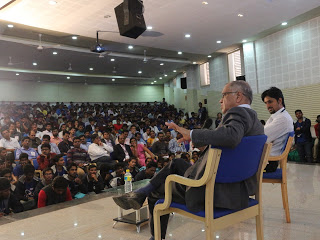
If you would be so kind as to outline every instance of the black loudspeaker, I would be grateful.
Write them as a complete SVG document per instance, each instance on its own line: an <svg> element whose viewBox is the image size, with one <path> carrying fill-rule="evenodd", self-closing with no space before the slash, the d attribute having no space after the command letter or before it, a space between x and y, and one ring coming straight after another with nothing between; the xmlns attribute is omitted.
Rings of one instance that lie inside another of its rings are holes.
<svg viewBox="0 0 320 240"><path fill-rule="evenodd" d="M139 0L124 0L124 2L119 5L114 9L115 11L116 16L119 30L121 36L125 36L127 37L136 39L138 37L146 30L146 26L143 15L143 2Z"/></svg>
<svg viewBox="0 0 320 240"><path fill-rule="evenodd" d="M204 99L204 104L207 104L207 99Z"/></svg>
<svg viewBox="0 0 320 240"><path fill-rule="evenodd" d="M181 89L187 89L187 78L185 77L186 78L181 78Z"/></svg>
<svg viewBox="0 0 320 240"><path fill-rule="evenodd" d="M236 79L237 80L247 81L246 80L245 75L241 76L237 76Z"/></svg>

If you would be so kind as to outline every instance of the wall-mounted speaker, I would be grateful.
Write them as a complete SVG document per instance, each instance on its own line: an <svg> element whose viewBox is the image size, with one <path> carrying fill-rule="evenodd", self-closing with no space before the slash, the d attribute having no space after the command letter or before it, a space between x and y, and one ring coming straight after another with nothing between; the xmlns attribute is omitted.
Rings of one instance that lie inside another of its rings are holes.
<svg viewBox="0 0 320 240"><path fill-rule="evenodd" d="M237 76L236 79L237 80L247 81L246 80L245 75L241 76Z"/></svg>
<svg viewBox="0 0 320 240"><path fill-rule="evenodd" d="M179 79L181 80L181 89L187 89L187 78L186 77L184 78Z"/></svg>

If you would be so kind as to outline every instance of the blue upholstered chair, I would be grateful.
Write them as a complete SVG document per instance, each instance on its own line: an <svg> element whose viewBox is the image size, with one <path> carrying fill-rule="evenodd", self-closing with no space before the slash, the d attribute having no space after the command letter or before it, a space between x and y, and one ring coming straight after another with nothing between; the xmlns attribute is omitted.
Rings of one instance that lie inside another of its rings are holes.
<svg viewBox="0 0 320 240"><path fill-rule="evenodd" d="M275 172L267 173L263 173L263 178L262 182L265 183L279 183L281 184L281 188L283 204L283 207L285 210L287 224L291 222L289 208L288 200L287 185L287 173L286 169L287 165L287 158L294 139L294 132L289 132L288 135L287 140L285 144L282 149L282 154L279 156L269 156L268 161L279 161L280 163L280 168L278 168Z"/></svg>
<svg viewBox="0 0 320 240"><path fill-rule="evenodd" d="M154 236L156 240L161 240L160 221L160 216L173 212L204 222L207 240L213 239L214 232L249 218L256 217L257 240L263 240L263 232L262 211L261 194L262 172L268 158L271 147L271 144L265 144L267 137L263 135L256 136L244 137L239 145L235 149L223 148L210 148L203 157L207 159L206 169L201 179L195 180L176 175L169 175L166 180L165 187L165 199L160 199L154 209ZM248 208L237 210L214 208L214 188L215 182L226 183L239 182L253 176L255 174L257 175L258 187L255 198L248 198L249 205ZM172 185L176 182L187 186L194 187L206 186L205 199L205 210L198 212L191 212L185 205L172 202Z"/></svg>

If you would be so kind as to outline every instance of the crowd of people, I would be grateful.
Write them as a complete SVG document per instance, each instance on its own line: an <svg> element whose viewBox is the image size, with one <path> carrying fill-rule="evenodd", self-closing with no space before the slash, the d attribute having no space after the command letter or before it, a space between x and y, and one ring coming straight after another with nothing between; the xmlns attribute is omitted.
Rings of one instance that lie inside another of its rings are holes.
<svg viewBox="0 0 320 240"><path fill-rule="evenodd" d="M189 115L177 110L163 99L161 103L155 102L151 104L93 104L87 103L77 104L51 103L24 104L0 104L0 122L1 126L0 145L0 216L13 212L19 212L42 207L82 197L89 193L100 193L106 189L123 185L125 171L129 169L134 181L150 179L174 158L181 158L193 165L199 158L200 150L192 147L191 141L178 142L182 135L166 126L164 122L173 122L185 128L192 129L200 128L207 116L206 108L199 104L199 112Z"/></svg>

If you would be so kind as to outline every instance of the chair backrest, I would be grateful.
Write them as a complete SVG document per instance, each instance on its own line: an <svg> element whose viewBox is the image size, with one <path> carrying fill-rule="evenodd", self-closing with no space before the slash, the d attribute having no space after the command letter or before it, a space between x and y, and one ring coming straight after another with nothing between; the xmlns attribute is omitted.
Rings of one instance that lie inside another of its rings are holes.
<svg viewBox="0 0 320 240"><path fill-rule="evenodd" d="M294 133L296 132L293 131L291 132L289 132L284 145L282 146L281 150L281 154L285 151L289 138L290 137L294 137Z"/></svg>
<svg viewBox="0 0 320 240"><path fill-rule="evenodd" d="M224 147L214 147L222 150L222 152L218 169L216 179L215 181L219 183L226 183L239 182L253 176L258 170L265 143L266 143L267 137L266 135L259 135L255 136L251 136L243 137L240 143L236 148L232 149Z"/></svg>

